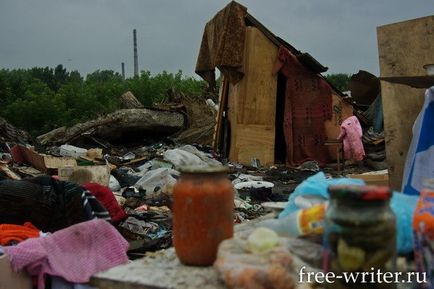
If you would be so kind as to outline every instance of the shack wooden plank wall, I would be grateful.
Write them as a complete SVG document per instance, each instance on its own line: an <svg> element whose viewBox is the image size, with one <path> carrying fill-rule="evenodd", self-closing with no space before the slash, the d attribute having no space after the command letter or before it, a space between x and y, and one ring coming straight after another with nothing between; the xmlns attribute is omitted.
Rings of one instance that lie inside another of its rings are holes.
<svg viewBox="0 0 434 289"><path fill-rule="evenodd" d="M335 93L332 93L332 119L325 122L325 128L328 140L335 140L339 136L340 130L340 126L343 120L353 115L353 109L352 105L345 101L339 96ZM336 160L337 156L336 151L336 147L332 146L329 146L328 149L331 160Z"/></svg>
<svg viewBox="0 0 434 289"><path fill-rule="evenodd" d="M418 76L425 75L425 71L423 65L434 62L434 16L421 18L388 25L377 27L377 34L379 55L380 71L380 76L384 77L401 76ZM402 85L388 83L382 80L381 84L384 118L384 124L386 144L386 152L389 169L390 184L393 189L400 190L402 181L403 172L406 156L412 136L412 126L421 108L423 101L424 89L415 89Z"/></svg>
<svg viewBox="0 0 434 289"><path fill-rule="evenodd" d="M252 27L248 27L246 31L244 65L245 75L243 79L235 85L230 84L228 101L229 109L228 117L231 124L231 145L229 157L231 161L247 164L251 163L252 158L258 158L263 165L274 165L275 126L277 81L277 75L273 76L272 71L277 56L278 48L256 28Z"/></svg>

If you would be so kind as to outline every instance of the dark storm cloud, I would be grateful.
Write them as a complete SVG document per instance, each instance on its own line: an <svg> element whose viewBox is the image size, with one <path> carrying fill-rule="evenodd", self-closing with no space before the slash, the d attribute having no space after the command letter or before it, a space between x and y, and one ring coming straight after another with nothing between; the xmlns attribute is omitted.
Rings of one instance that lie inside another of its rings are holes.
<svg viewBox="0 0 434 289"><path fill-rule="evenodd" d="M228 1L192 0L120 0L116 1L102 0L0 0L0 68L7 68L65 65L69 69L76 69L84 74L99 69L112 69L120 72L120 63L125 61L128 75L132 74L132 29L137 28L140 69L157 73L163 70L174 72L180 69L187 75L193 75L195 63L204 25L216 12L225 6ZM248 11L272 31L303 51L307 51L329 68L329 72L355 73L361 68L378 74L378 59L376 33L377 26L433 14L428 8L433 6L430 0L407 1L403 0L300 0L296 1L284 0L245 0L239 2L248 7Z"/></svg>

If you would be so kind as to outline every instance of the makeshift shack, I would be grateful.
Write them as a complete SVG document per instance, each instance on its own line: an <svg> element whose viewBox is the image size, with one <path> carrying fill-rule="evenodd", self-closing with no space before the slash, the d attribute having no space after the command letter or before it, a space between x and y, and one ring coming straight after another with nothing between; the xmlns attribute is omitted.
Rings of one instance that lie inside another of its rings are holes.
<svg viewBox="0 0 434 289"><path fill-rule="evenodd" d="M389 165L390 184L393 189L400 190L405 162L412 136L412 130L414 122L421 109L424 99L424 90L434 84L426 79L426 74L423 65L434 63L434 16L420 18L377 27L377 33L379 54L380 72L381 88L384 116L384 125L387 161Z"/></svg>
<svg viewBox="0 0 434 289"><path fill-rule="evenodd" d="M328 70L307 53L301 52L271 32L247 12L247 8L235 2L231 2L206 24L195 71L206 80L211 86L215 85L215 66L222 72L222 79L219 96L220 104L214 139L215 149L234 162L249 164L254 160L259 160L261 164L268 165L283 163L290 166L296 166L308 160L316 160L322 165L336 158L336 147L324 145L327 140L334 140L339 134L341 121L352 115L352 106L343 99L343 94L331 85L320 73Z"/></svg>

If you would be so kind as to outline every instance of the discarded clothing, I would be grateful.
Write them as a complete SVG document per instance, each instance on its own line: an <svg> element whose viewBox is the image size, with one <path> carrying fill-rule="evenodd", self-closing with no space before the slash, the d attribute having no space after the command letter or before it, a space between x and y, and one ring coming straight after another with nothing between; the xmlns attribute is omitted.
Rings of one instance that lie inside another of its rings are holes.
<svg viewBox="0 0 434 289"><path fill-rule="evenodd" d="M165 236L169 231L161 227L157 223L153 222L147 222L138 219L134 217L129 217L125 221L121 223L119 227L124 229L130 232L143 238L147 237L151 239L157 239Z"/></svg>
<svg viewBox="0 0 434 289"><path fill-rule="evenodd" d="M373 127L370 127L363 135L362 140L364 144L378 144L383 143L385 138L384 135L384 131L380 132L375 132Z"/></svg>
<svg viewBox="0 0 434 289"><path fill-rule="evenodd" d="M127 262L128 260L126 253L128 247L128 243L111 224L105 221L96 219L78 224L72 226L54 233L44 238L35 238L29 239L15 246L8 247L4 248L5 253L9 258L14 271L19 271L23 270L27 271L30 275L38 277L38 289L45 289L44 277L46 274L61 277L70 282L77 283L84 283L89 282L90 277L96 273Z"/></svg>
<svg viewBox="0 0 434 289"><path fill-rule="evenodd" d="M41 186L24 180L19 181L11 180L2 180L0 183L0 223L7 224L14 224L21 225L28 221L29 221L37 227L44 231L48 231L57 225L51 224L54 222L59 222L60 217L55 212L56 195L54 193L43 191Z"/></svg>
<svg viewBox="0 0 434 289"><path fill-rule="evenodd" d="M121 221L127 218L129 216L125 212L119 205L112 191L108 188L99 184L95 183L88 183L81 186L89 191L92 195L96 197L99 202L106 208L110 215L111 219L114 224L118 224Z"/></svg>
<svg viewBox="0 0 434 289"><path fill-rule="evenodd" d="M215 67L218 67L221 72L228 78L231 83L235 84L241 80L244 75L243 67L244 55L244 45L246 26L244 19L247 13L247 8L233 1L222 10L215 15L213 19L206 24L203 35L195 71L199 75L213 87L215 86Z"/></svg>
<svg viewBox="0 0 434 289"><path fill-rule="evenodd" d="M100 205L96 199L89 201L93 196L89 193L85 194L86 190L74 183L59 181L49 176L41 176L18 181L7 180L0 181L0 223L15 224L21 225L26 222L30 222L44 232L53 232L93 218L99 214L91 213L106 210ZM109 217L107 211L104 217Z"/></svg>
<svg viewBox="0 0 434 289"><path fill-rule="evenodd" d="M434 86L425 91L425 100L422 108L413 126L413 137L408 152L404 170L402 189L403 193L413 195L420 194L423 187L424 182L428 179L434 178L434 97Z"/></svg>
<svg viewBox="0 0 434 289"><path fill-rule="evenodd" d="M351 116L343 121L341 125L341 130L338 139L343 141L344 153L345 159L349 160L358 161L364 160L365 153L362 141L363 132L359 121L356 116Z"/></svg>
<svg viewBox="0 0 434 289"><path fill-rule="evenodd" d="M288 166L295 167L307 161L316 160L322 166L329 162L329 155L328 150L324 144L327 139L324 122L332 118L332 95L331 88L327 82L321 77L304 66L298 60L287 48L280 46L278 54L278 58L275 69L280 71L287 79L286 84L284 116L284 133L287 150L287 155L286 162Z"/></svg>
<svg viewBox="0 0 434 289"><path fill-rule="evenodd" d="M83 206L87 219L89 220L97 218L105 220L109 222L111 221L111 219L110 215L104 206L87 190L83 190L82 195Z"/></svg>
<svg viewBox="0 0 434 289"><path fill-rule="evenodd" d="M40 236L40 230L33 225L29 222L27 222L23 225L7 224L0 224L0 245L5 246L10 245L14 245L23 241L29 238L34 238Z"/></svg>

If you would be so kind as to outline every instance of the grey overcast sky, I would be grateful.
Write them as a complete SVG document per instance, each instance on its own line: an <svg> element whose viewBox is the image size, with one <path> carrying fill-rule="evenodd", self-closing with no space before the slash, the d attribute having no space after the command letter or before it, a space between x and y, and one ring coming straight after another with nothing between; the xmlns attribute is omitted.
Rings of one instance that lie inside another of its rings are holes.
<svg viewBox="0 0 434 289"><path fill-rule="evenodd" d="M36 66L42 67L63 64L67 69L80 71L83 75L98 69L109 69L121 72L121 62L125 62L127 76L131 76L133 69L132 29L136 28L138 36L139 70L149 70L154 74L164 70L175 72L181 69L185 75L193 76L196 59L205 23L229 2L228 0L39 0L0 0L0 68L28 68ZM308 52L324 65L329 67L328 73L355 73L360 69L367 70L375 74L379 73L376 30L378 26L433 14L433 0L241 0L238 2L248 7L249 12L273 32L304 52Z"/></svg>

